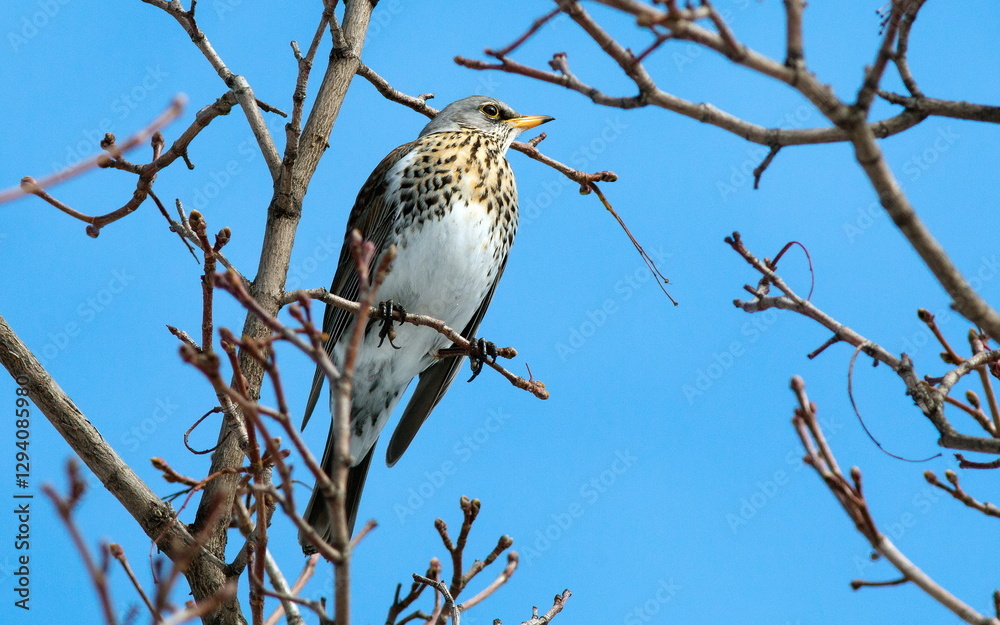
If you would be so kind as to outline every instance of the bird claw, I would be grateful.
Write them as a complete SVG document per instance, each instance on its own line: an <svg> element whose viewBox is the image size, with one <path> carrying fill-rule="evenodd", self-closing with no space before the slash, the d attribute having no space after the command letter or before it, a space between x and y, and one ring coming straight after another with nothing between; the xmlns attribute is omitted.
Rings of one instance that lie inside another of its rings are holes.
<svg viewBox="0 0 1000 625"><path fill-rule="evenodd" d="M394 327L394 313L399 312L401 320L400 323L405 322L407 313L401 305L394 303L391 299L378 304L378 311L377 318L381 320L381 326L379 332L380 341L377 347L381 347L386 339L388 339L391 347L395 349L401 349L394 342L396 335Z"/></svg>
<svg viewBox="0 0 1000 625"><path fill-rule="evenodd" d="M488 358L491 363L495 363L498 355L498 351L496 345L492 342L481 338L473 341L475 352L470 355L470 365L473 373L468 382L472 382L481 372L484 364Z"/></svg>

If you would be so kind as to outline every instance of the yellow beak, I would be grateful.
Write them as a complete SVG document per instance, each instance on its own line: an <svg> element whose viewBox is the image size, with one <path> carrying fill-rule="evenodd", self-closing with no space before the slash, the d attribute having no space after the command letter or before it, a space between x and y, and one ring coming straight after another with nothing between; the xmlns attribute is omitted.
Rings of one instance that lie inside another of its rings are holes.
<svg viewBox="0 0 1000 625"><path fill-rule="evenodd" d="M530 115L513 118L505 121L514 127L520 128L529 129L554 120L554 117L539 115Z"/></svg>

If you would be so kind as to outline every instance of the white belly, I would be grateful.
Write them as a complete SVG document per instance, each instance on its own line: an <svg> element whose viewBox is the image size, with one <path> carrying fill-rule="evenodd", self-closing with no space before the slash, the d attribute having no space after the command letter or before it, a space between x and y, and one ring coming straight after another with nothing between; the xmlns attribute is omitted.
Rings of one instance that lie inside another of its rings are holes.
<svg viewBox="0 0 1000 625"><path fill-rule="evenodd" d="M481 304L499 269L501 237L494 236L491 227L492 216L488 215L484 206L455 204L443 217L426 219L420 228L406 229L397 240L397 256L385 281L375 297L377 301L391 300L410 313L427 315L441 320L458 332L462 332ZM434 330L409 324L396 324L395 350L386 339L380 348L377 325L369 331L360 349L356 366L353 401L355 425L352 429L351 454L358 462L375 443L400 397L412 379L433 363L436 351L450 345L450 341ZM343 363L344 340L338 346L337 360Z"/></svg>

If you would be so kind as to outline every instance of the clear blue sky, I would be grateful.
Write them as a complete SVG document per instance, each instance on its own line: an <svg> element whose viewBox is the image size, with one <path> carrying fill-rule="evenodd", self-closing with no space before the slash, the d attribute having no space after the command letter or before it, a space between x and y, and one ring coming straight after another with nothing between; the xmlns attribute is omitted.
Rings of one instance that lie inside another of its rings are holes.
<svg viewBox="0 0 1000 625"><path fill-rule="evenodd" d="M462 69L450 59L508 43L550 6L546 3L412 3L382 0L363 60L408 94L435 92L437 106L474 93L495 94L523 113L552 115L545 153L588 170L615 170L621 179L603 189L670 279L679 308L667 302L608 213L554 171L512 152L521 198L521 230L482 334L517 351L553 395L543 403L487 371L473 384L457 382L396 468L374 463L359 515L381 523L355 553L355 623L383 622L395 585L444 554L431 523L439 515L457 528L461 494L484 501L468 555L484 557L504 532L514 537L522 567L493 600L463 615L463 623L520 622L566 587L575 593L559 622L656 623L746 622L820 625L859 622L942 623L955 619L912 586L850 591L849 580L896 578L888 564L867 561L869 549L817 477L800 463L801 448L791 427L790 375L804 376L842 466L860 465L876 521L916 563L983 614L990 612L998 541L994 526L925 483L921 473L954 466L949 454L925 464L906 464L880 453L861 431L845 393L849 347L835 346L813 362L804 356L828 338L826 330L786 312L749 317L730 304L756 276L721 240L736 229L757 254L772 255L793 238L808 246L817 272L814 303L892 350L911 353L923 374L943 371L915 309L945 313L948 301L884 214L845 145L784 149L754 192L749 174L763 155L760 148L712 127L656 109L627 112L598 108L580 95L518 77ZM0 206L0 310L103 435L159 494L172 493L147 460L161 455L186 474L204 475L208 459L185 452L181 434L216 401L207 383L181 362L165 323L196 332L200 317L199 268L150 202L93 241L80 224L34 198ZM6 87L0 187L49 172L96 150L96 141L108 128L124 137L156 116L178 92L191 99L182 119L165 130L168 141L226 89L174 20L146 4L14 0L2 14L0 80ZM1000 295L995 247L997 127L933 118L882 146L915 205L967 276L979 274L986 299ZM426 119L383 98L360 78L353 85L306 200L289 287L328 286L347 215L359 185L387 151L415 137ZM160 197L203 211L212 229L233 228L228 255L247 275L254 271L271 184L244 119L238 112L216 120L190 148L195 171L174 165L155 182ZM231 68L247 77L262 99L289 110L295 70L288 40L309 41L320 4L216 0L199 4L200 24ZM945 3L927 3L913 33L910 63L929 96L993 103L999 100L996 8L980 1L958 12ZM98 622L98 604L70 542L45 499L32 503L32 609L26 616L13 608L14 518L0 520L0 621ZM689 44L671 43L647 62L662 88L767 125L809 127L825 123L800 97ZM810 3L805 13L809 66L843 96L852 95L877 43L879 3ZM889 369L858 366L855 395L871 430L896 454L919 458L938 453L933 432ZM618 95L635 91L566 18L554 21L516 57L538 67L563 50L580 77ZM89 541L119 541L147 584L149 542L117 502L87 473L92 487L78 514ZM781 2L721 1L738 36L767 54L782 54ZM120 172L95 171L52 190L84 213L108 212L128 199L135 179ZM32 491L45 482L64 486L63 465L72 452L37 412L31 429ZM8 510L13 492L13 382L0 375L0 493ZM286 349L280 355L289 395L297 412L304 405L313 365ZM275 554L291 577L302 563L290 524L280 519L272 532ZM982 500L997 497L995 473L963 473L963 485ZM793 250L780 267L793 285L808 290L804 258ZM218 307L218 324L239 330L244 312L227 302ZM608 19L609 27L637 49L644 43L626 20ZM116 569L114 598L121 609L138 601ZM953 314L941 325L960 346L968 326ZM306 591L315 597L331 587L324 569ZM319 453L327 430L314 423L307 438ZM192 436L199 447L215 441L212 425Z"/></svg>

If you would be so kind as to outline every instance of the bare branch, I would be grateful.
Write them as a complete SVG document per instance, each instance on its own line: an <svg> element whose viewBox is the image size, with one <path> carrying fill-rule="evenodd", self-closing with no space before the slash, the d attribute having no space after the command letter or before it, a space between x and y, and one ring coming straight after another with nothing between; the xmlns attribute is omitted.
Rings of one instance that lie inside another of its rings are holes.
<svg viewBox="0 0 1000 625"><path fill-rule="evenodd" d="M125 555L124 551L120 545L113 543L108 546L111 554L122 566L133 586L136 590L145 605L150 612L155 624L160 625L162 622L162 617L153 605L131 567Z"/></svg>
<svg viewBox="0 0 1000 625"><path fill-rule="evenodd" d="M456 63L472 69L501 71L521 75L561 86L583 94L599 105L628 110L645 106L655 106L726 130L748 141L770 147L779 146L807 145L842 142L848 138L844 130L836 126L798 129L770 128L747 121L721 110L709 103L698 103L684 99L659 89L650 81L646 92L640 89L640 96L624 97L611 96L582 81L569 71L567 57L563 52L555 55L550 63L559 73L548 72L527 66L507 58L502 59L500 63L494 64L459 56L455 58ZM897 134L915 126L925 119L927 115L908 109L899 114L870 124L872 132L880 139Z"/></svg>
<svg viewBox="0 0 1000 625"><path fill-rule="evenodd" d="M273 316L278 312L290 264L292 246L302 213L303 199L321 157L326 150L329 136L357 67L373 6L367 2L350 2L345 8L342 38L336 40L312 107L305 120L299 139L294 164L290 172L280 167L280 160L269 137L257 136L268 159L269 168L276 181L267 216L255 278L248 291L266 313ZM218 447L212 457L211 472L240 466L244 455L241 442L242 419L227 415L220 430ZM220 501L223 506L231 507L236 491L236 481L230 476L212 482L206 489L195 520L195 526L199 527L209 519L212 501ZM240 349L239 364L250 400L258 398L265 373L263 364L247 349ZM253 342L270 335L271 331L258 316L248 312L240 335ZM227 540L227 524L215 524L207 548L219 557L225 554ZM245 99L241 103L250 120L256 117L248 109ZM252 128L267 131L262 125L251 120ZM237 96L249 93L248 88L241 91L234 88ZM337 619L346 619L348 615L339 613ZM334 20L330 10L329 21L332 27ZM220 580L209 580L217 587ZM324 15L329 13L325 4Z"/></svg>
<svg viewBox="0 0 1000 625"><path fill-rule="evenodd" d="M554 617L563 610L566 602L573 594L567 589L554 597L552 607L543 615L539 616L537 612L537 608L533 608L533 615L531 619L525 621L520 625L545 625L551 622Z"/></svg>
<svg viewBox="0 0 1000 625"><path fill-rule="evenodd" d="M226 85L232 92L243 110L273 179L277 179L280 170L281 160L273 140L260 112L259 101L245 78L232 72L223 61L195 20L195 3L190 10L184 10L180 2L172 2L164 0L142 0L166 12L178 22L215 70Z"/></svg>
<svg viewBox="0 0 1000 625"><path fill-rule="evenodd" d="M907 54L908 54L910 32L919 12L926 0L909 0L905 9L900 16L899 29L897 37L896 50L892 59L903 82L912 96L921 98L923 95L916 82L909 67Z"/></svg>
<svg viewBox="0 0 1000 625"><path fill-rule="evenodd" d="M52 501L60 518L65 526L77 551L83 560L88 574L96 589L105 621L109 625L117 625L118 621L110 591L107 575L108 571L108 545L102 545L103 558L102 563L98 565L73 517L74 512L86 489L85 483L80 476L78 466L72 458L67 464L66 470L69 481L67 496L63 497L50 485L43 485L42 490Z"/></svg>
<svg viewBox="0 0 1000 625"><path fill-rule="evenodd" d="M880 97L891 103L904 106L908 110L921 114L992 123L1000 123L1000 107L960 101L943 100L921 96L905 96L881 90L878 93Z"/></svg>
<svg viewBox="0 0 1000 625"><path fill-rule="evenodd" d="M305 585L313 575L315 571L316 565L321 555L317 553L308 557L302 571L288 592L292 596L297 596L301 592ZM277 625L285 611L283 602L269 617L264 625Z"/></svg>
<svg viewBox="0 0 1000 625"><path fill-rule="evenodd" d="M951 487L941 482L935 474L931 471L925 471L924 476L928 483L949 493L953 497L967 506L979 511L988 516L1000 518L1000 508L993 504L988 502L980 502L963 490L960 485L958 476L954 471L946 470L945 477L951 485Z"/></svg>
<svg viewBox="0 0 1000 625"><path fill-rule="evenodd" d="M412 576L416 582L432 587L444 597L445 606L449 611L453 625L460 625L460 609L455 603L453 598L449 591L447 584L440 580L434 580L414 573Z"/></svg>
<svg viewBox="0 0 1000 625"><path fill-rule="evenodd" d="M101 481L104 486L136 520L147 535L155 541L159 548L173 559L195 542L183 524L176 522L174 513L170 505L163 502L114 451L107 442L41 365L4 319L0 315L0 361L14 379L28 390L29 397L76 453Z"/></svg>
<svg viewBox="0 0 1000 625"><path fill-rule="evenodd" d="M119 155L132 150L149 140L156 133L182 114L185 105L187 101L185 96L176 96L165 111L146 127L126 139L124 143L117 145L117 151ZM107 154L101 152L66 169L50 174L39 181L32 180L39 189L46 189L73 178L99 165L109 159ZM23 184L0 191L0 204L19 198L30 191L25 190Z"/></svg>
<svg viewBox="0 0 1000 625"><path fill-rule="evenodd" d="M476 605L490 596L510 579L519 564L519 555L515 552L508 553L508 560L507 565L488 586L474 596L462 602L459 606L460 610L464 611Z"/></svg>
<svg viewBox="0 0 1000 625"><path fill-rule="evenodd" d="M805 3L801 0L784 0L786 12L786 52L785 65L797 71L802 71L805 67L802 26L802 15Z"/></svg>
<svg viewBox="0 0 1000 625"><path fill-rule="evenodd" d="M1000 620L984 616L942 587L912 562L884 535L879 532L872 518L862 491L860 469L852 467L850 483L841 473L816 419L816 406L807 398L804 381L796 375L790 383L799 403L792 421L806 450L806 464L814 468L854 522L858 530L869 542L873 549L893 565L903 576L906 581L912 582L933 599L968 623L975 625L999 625Z"/></svg>
<svg viewBox="0 0 1000 625"><path fill-rule="evenodd" d="M402 104L427 117L433 119L439 111L435 108L427 104L427 100L434 98L433 94L428 93L414 97L403 93L395 89L383 78L365 64L360 62L357 71L358 75L366 79L387 99Z"/></svg>
<svg viewBox="0 0 1000 625"><path fill-rule="evenodd" d="M894 0L889 3L889 14L886 19L882 42L877 52L875 61L872 66L866 68L864 80L857 96L854 108L859 111L866 117L873 102L884 72L893 54L893 50L900 23L903 3Z"/></svg>
<svg viewBox="0 0 1000 625"><path fill-rule="evenodd" d="M944 415L944 398L960 378L986 363L1000 359L1000 350L980 353L962 362L954 369L945 374L936 388L918 377L908 356L896 357L884 348L828 315L809 300L796 294L776 272L776 268L768 259L760 260L745 247L738 232L734 232L732 237L726 237L726 242L763 276L756 288L744 286L755 297L751 301L734 300L734 305L749 313L775 308L792 311L813 319L834 333L835 338L851 345L872 358L889 366L906 385L907 391L941 435L938 444L943 447L988 453L1000 453L1000 439L970 436L958 433ZM767 295L772 285L782 292L781 296Z"/></svg>
<svg viewBox="0 0 1000 625"><path fill-rule="evenodd" d="M134 173L139 176L133 196L121 208L101 216L88 216L73 209L54 198L44 189L44 185L29 177L21 178L21 189L26 193L34 194L69 215L89 224L85 232L90 236L96 238L100 233L101 228L134 212L145 200L149 194L158 173L181 156L186 156L189 144L216 116L228 114L236 102L232 92L227 92L214 103L200 110L194 121L166 151L161 153L163 138L159 131L152 133L154 156L152 161L145 165L137 165L124 160L122 156L125 148L117 146L114 134L108 133L100 145L111 154L100 155L95 159L98 166L104 168L114 168Z"/></svg>
<svg viewBox="0 0 1000 625"><path fill-rule="evenodd" d="M432 328L451 340L460 352L453 354L447 352L443 355L478 355L476 345L440 320L424 315L406 312L405 318L397 311L393 311L393 319L399 322ZM359 304L330 293L324 288L311 289L286 292L282 299L282 303L291 303L303 297L315 299L348 311L357 314ZM546 399L550 396L543 382L532 379L525 379L509 371L491 359L485 359L484 363L502 375L515 387L529 392L541 399ZM498 355L508 358L514 358L518 353L512 347L498 349ZM367 312L371 315L378 314L378 310L373 307Z"/></svg>

